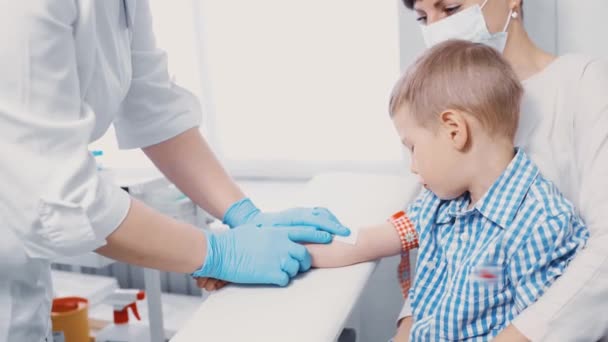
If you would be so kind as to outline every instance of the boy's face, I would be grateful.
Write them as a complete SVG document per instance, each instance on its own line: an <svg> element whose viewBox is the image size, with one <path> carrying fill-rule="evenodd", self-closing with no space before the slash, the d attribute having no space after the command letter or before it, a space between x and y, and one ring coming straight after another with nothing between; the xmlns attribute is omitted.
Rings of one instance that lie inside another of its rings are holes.
<svg viewBox="0 0 608 342"><path fill-rule="evenodd" d="M458 178L459 172L459 167L462 167L462 157L441 125L431 128L423 127L413 116L408 113L407 106L403 106L393 117L393 122L402 142L410 151L411 159L411 172L419 176L419 180L424 187L436 194L439 198L448 200L459 197L466 191L463 180Z"/></svg>

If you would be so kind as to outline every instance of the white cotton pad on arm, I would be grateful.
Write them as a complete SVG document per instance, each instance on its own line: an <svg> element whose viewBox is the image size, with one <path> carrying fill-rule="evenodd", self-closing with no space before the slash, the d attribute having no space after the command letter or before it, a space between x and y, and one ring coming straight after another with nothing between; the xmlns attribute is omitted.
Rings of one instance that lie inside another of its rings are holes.
<svg viewBox="0 0 608 342"><path fill-rule="evenodd" d="M336 241L344 243L351 245L355 245L357 241L359 232L358 233L358 228L350 228L351 234L347 237L335 235L333 239Z"/></svg>

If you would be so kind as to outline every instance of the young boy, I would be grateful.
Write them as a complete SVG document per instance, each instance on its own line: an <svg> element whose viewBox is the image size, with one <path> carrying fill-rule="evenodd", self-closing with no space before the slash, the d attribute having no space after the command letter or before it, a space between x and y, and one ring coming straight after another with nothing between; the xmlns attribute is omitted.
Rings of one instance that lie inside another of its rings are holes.
<svg viewBox="0 0 608 342"><path fill-rule="evenodd" d="M548 180L544 178L523 151L514 147L513 142L518 122L522 87L511 68L496 51L483 45L462 41L448 41L427 51L400 80L395 87L390 102L390 114L403 143L411 152L411 171L418 175L425 189L405 211L395 215L385 224L361 230L355 246L333 241L331 245L308 245L315 267L338 267L402 253L401 275L403 289L413 317L410 338L415 341L456 340L486 341L492 339L523 310L537 299L558 278L574 255L584 245L589 233L573 207ZM415 281L410 289L408 250L420 244Z"/></svg>

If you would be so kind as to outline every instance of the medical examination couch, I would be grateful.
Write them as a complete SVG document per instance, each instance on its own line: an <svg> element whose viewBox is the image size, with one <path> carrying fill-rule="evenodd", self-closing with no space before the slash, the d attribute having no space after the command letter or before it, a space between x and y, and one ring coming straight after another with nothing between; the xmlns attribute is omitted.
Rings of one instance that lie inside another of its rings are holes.
<svg viewBox="0 0 608 342"><path fill-rule="evenodd" d="M289 286L284 288L264 286L229 286L211 295L175 335L170 342L214 341L286 341L295 342L336 341L353 310L376 266L376 261L334 269L314 269L295 278ZM293 206L324 206L332 210L344 224L355 229L359 227L384 221L394 212L401 209L415 194L416 187L412 187L411 180L399 176L334 173L319 176L311 180L302 191L284 202L283 208Z"/></svg>

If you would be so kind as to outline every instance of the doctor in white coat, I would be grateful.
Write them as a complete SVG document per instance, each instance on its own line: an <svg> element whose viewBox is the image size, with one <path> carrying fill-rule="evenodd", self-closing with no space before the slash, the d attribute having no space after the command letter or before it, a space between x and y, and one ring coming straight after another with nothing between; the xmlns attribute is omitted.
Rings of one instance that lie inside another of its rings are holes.
<svg viewBox="0 0 608 342"><path fill-rule="evenodd" d="M146 0L31 0L25 1L3 1L0 5L0 218L0 341L50 341L50 313L51 297L50 262L57 257L94 251L115 259L143 266L236 282L286 285L290 278L310 267L310 256L298 242L327 243L332 234L348 235L348 231L330 212L322 208L299 208L276 213L262 213L240 190L222 168L198 131L200 115L197 101L191 94L170 82L165 54L155 46L149 6ZM113 122L121 148L141 148L160 170L197 204L235 229L219 234L204 233L194 227L162 215L131 198L118 187L99 177L94 159L87 149L88 144L102 136Z"/></svg>

